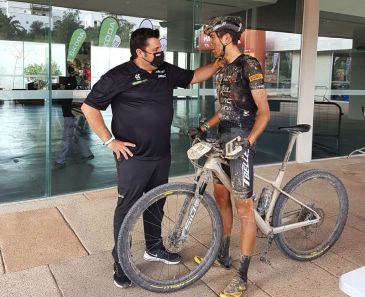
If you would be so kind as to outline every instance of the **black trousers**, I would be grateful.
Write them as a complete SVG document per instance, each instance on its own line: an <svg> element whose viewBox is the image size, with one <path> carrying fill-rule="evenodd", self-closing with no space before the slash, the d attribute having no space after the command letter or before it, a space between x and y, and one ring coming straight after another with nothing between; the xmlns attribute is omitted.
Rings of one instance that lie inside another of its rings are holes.
<svg viewBox="0 0 365 297"><path fill-rule="evenodd" d="M112 253L114 260L119 263L116 248L120 228L125 217L129 210L140 197L146 192L160 185L168 182L169 171L171 160L171 155L157 161L145 160L139 160L134 157L124 160L116 161L118 180L118 200L114 215L114 247ZM161 222L164 214L163 210L165 199L161 199L149 207L145 212L143 216L144 224L144 230L147 249L152 251L162 246L161 231Z"/></svg>

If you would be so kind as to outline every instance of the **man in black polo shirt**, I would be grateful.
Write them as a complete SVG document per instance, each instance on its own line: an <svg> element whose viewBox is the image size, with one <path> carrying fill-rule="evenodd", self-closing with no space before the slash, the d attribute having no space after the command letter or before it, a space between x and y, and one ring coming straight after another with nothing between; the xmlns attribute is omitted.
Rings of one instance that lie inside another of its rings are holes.
<svg viewBox="0 0 365 297"><path fill-rule="evenodd" d="M185 87L190 84L204 81L213 75L220 67L218 62L201 67L194 71L181 69L164 61L164 53L161 49L159 38L159 31L147 28L141 28L133 32L130 40L131 60L108 71L94 86L83 104L82 109L91 127L104 143L114 154L116 161L118 180L118 200L114 216L114 236L115 244L112 254L115 260L114 269L114 284L119 287L126 287L132 284L122 270L118 262L116 246L119 230L125 216L130 208L143 193L168 181L170 162L170 128L173 116L173 89L177 87ZM163 215L164 200L158 204L153 204L144 215L144 225L146 245L144 259L148 261L161 261L167 264L178 264L182 258L177 254L168 252L163 246L161 238L161 223ZM112 132L108 130L105 124L100 110L104 110L111 104L112 110Z"/></svg>

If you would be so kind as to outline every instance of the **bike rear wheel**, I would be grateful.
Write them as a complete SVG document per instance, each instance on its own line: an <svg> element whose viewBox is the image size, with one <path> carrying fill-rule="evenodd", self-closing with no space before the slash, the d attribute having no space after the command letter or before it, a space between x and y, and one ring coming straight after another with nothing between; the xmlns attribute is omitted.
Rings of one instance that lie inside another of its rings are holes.
<svg viewBox="0 0 365 297"><path fill-rule="evenodd" d="M284 254L293 259L301 261L308 261L319 257L325 253L333 246L340 236L343 230L347 220L348 210L348 198L346 190L342 182L335 176L327 171L314 169L303 172L299 174L289 181L283 190L301 202L313 209L319 214L321 218L319 222L315 224L280 233L275 236L275 240L278 246ZM283 194L281 194L278 199L273 212L272 222L274 227L302 221L315 218L313 212L300 205Z"/></svg>
<svg viewBox="0 0 365 297"><path fill-rule="evenodd" d="M196 210L192 210L196 185L184 183L169 183L155 188L140 198L130 210L124 220L119 235L117 248L119 260L125 272L132 282L145 289L155 292L172 292L186 287L192 284L204 275L214 262L218 253L223 234L221 218L219 211L212 197L206 193L202 196L201 202ZM143 224L143 213L147 211L149 206L165 198L164 214L161 226L162 232L162 241L165 248L170 252L179 253L182 258L181 263L174 265L168 265L161 262L146 262L143 257L146 245ZM179 242L182 228L191 222L188 239L184 242ZM184 202L187 210L183 218L181 228L175 228ZM198 266L192 262L195 254L205 258ZM194 220L186 222L191 219L191 215L195 211Z"/></svg>

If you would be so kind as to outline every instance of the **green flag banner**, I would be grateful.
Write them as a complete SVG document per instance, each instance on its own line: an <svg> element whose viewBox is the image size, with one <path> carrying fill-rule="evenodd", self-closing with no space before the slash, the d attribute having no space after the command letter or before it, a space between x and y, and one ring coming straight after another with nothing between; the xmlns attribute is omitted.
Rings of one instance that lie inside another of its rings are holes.
<svg viewBox="0 0 365 297"><path fill-rule="evenodd" d="M119 22L113 17L108 17L103 20L103 21L101 25L99 36L99 46L110 47L111 47L117 31L119 27Z"/></svg>
<svg viewBox="0 0 365 297"><path fill-rule="evenodd" d="M86 33L84 29L78 28L80 29L75 30L73 34L72 35L69 45L67 59L67 61L73 61L77 55L82 45L86 38Z"/></svg>

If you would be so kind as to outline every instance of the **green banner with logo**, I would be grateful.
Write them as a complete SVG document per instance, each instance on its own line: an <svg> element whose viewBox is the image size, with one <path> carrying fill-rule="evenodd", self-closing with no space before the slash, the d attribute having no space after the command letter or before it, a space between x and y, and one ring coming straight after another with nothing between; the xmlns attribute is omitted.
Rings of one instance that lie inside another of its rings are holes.
<svg viewBox="0 0 365 297"><path fill-rule="evenodd" d="M77 55L82 45L86 38L86 33L84 29L78 28L80 29L75 30L73 34L72 35L69 45L67 59L67 61L73 61Z"/></svg>
<svg viewBox="0 0 365 297"><path fill-rule="evenodd" d="M113 17L108 17L103 20L103 21L101 25L99 36L99 46L110 47L111 47L117 31L119 27L119 22Z"/></svg>

